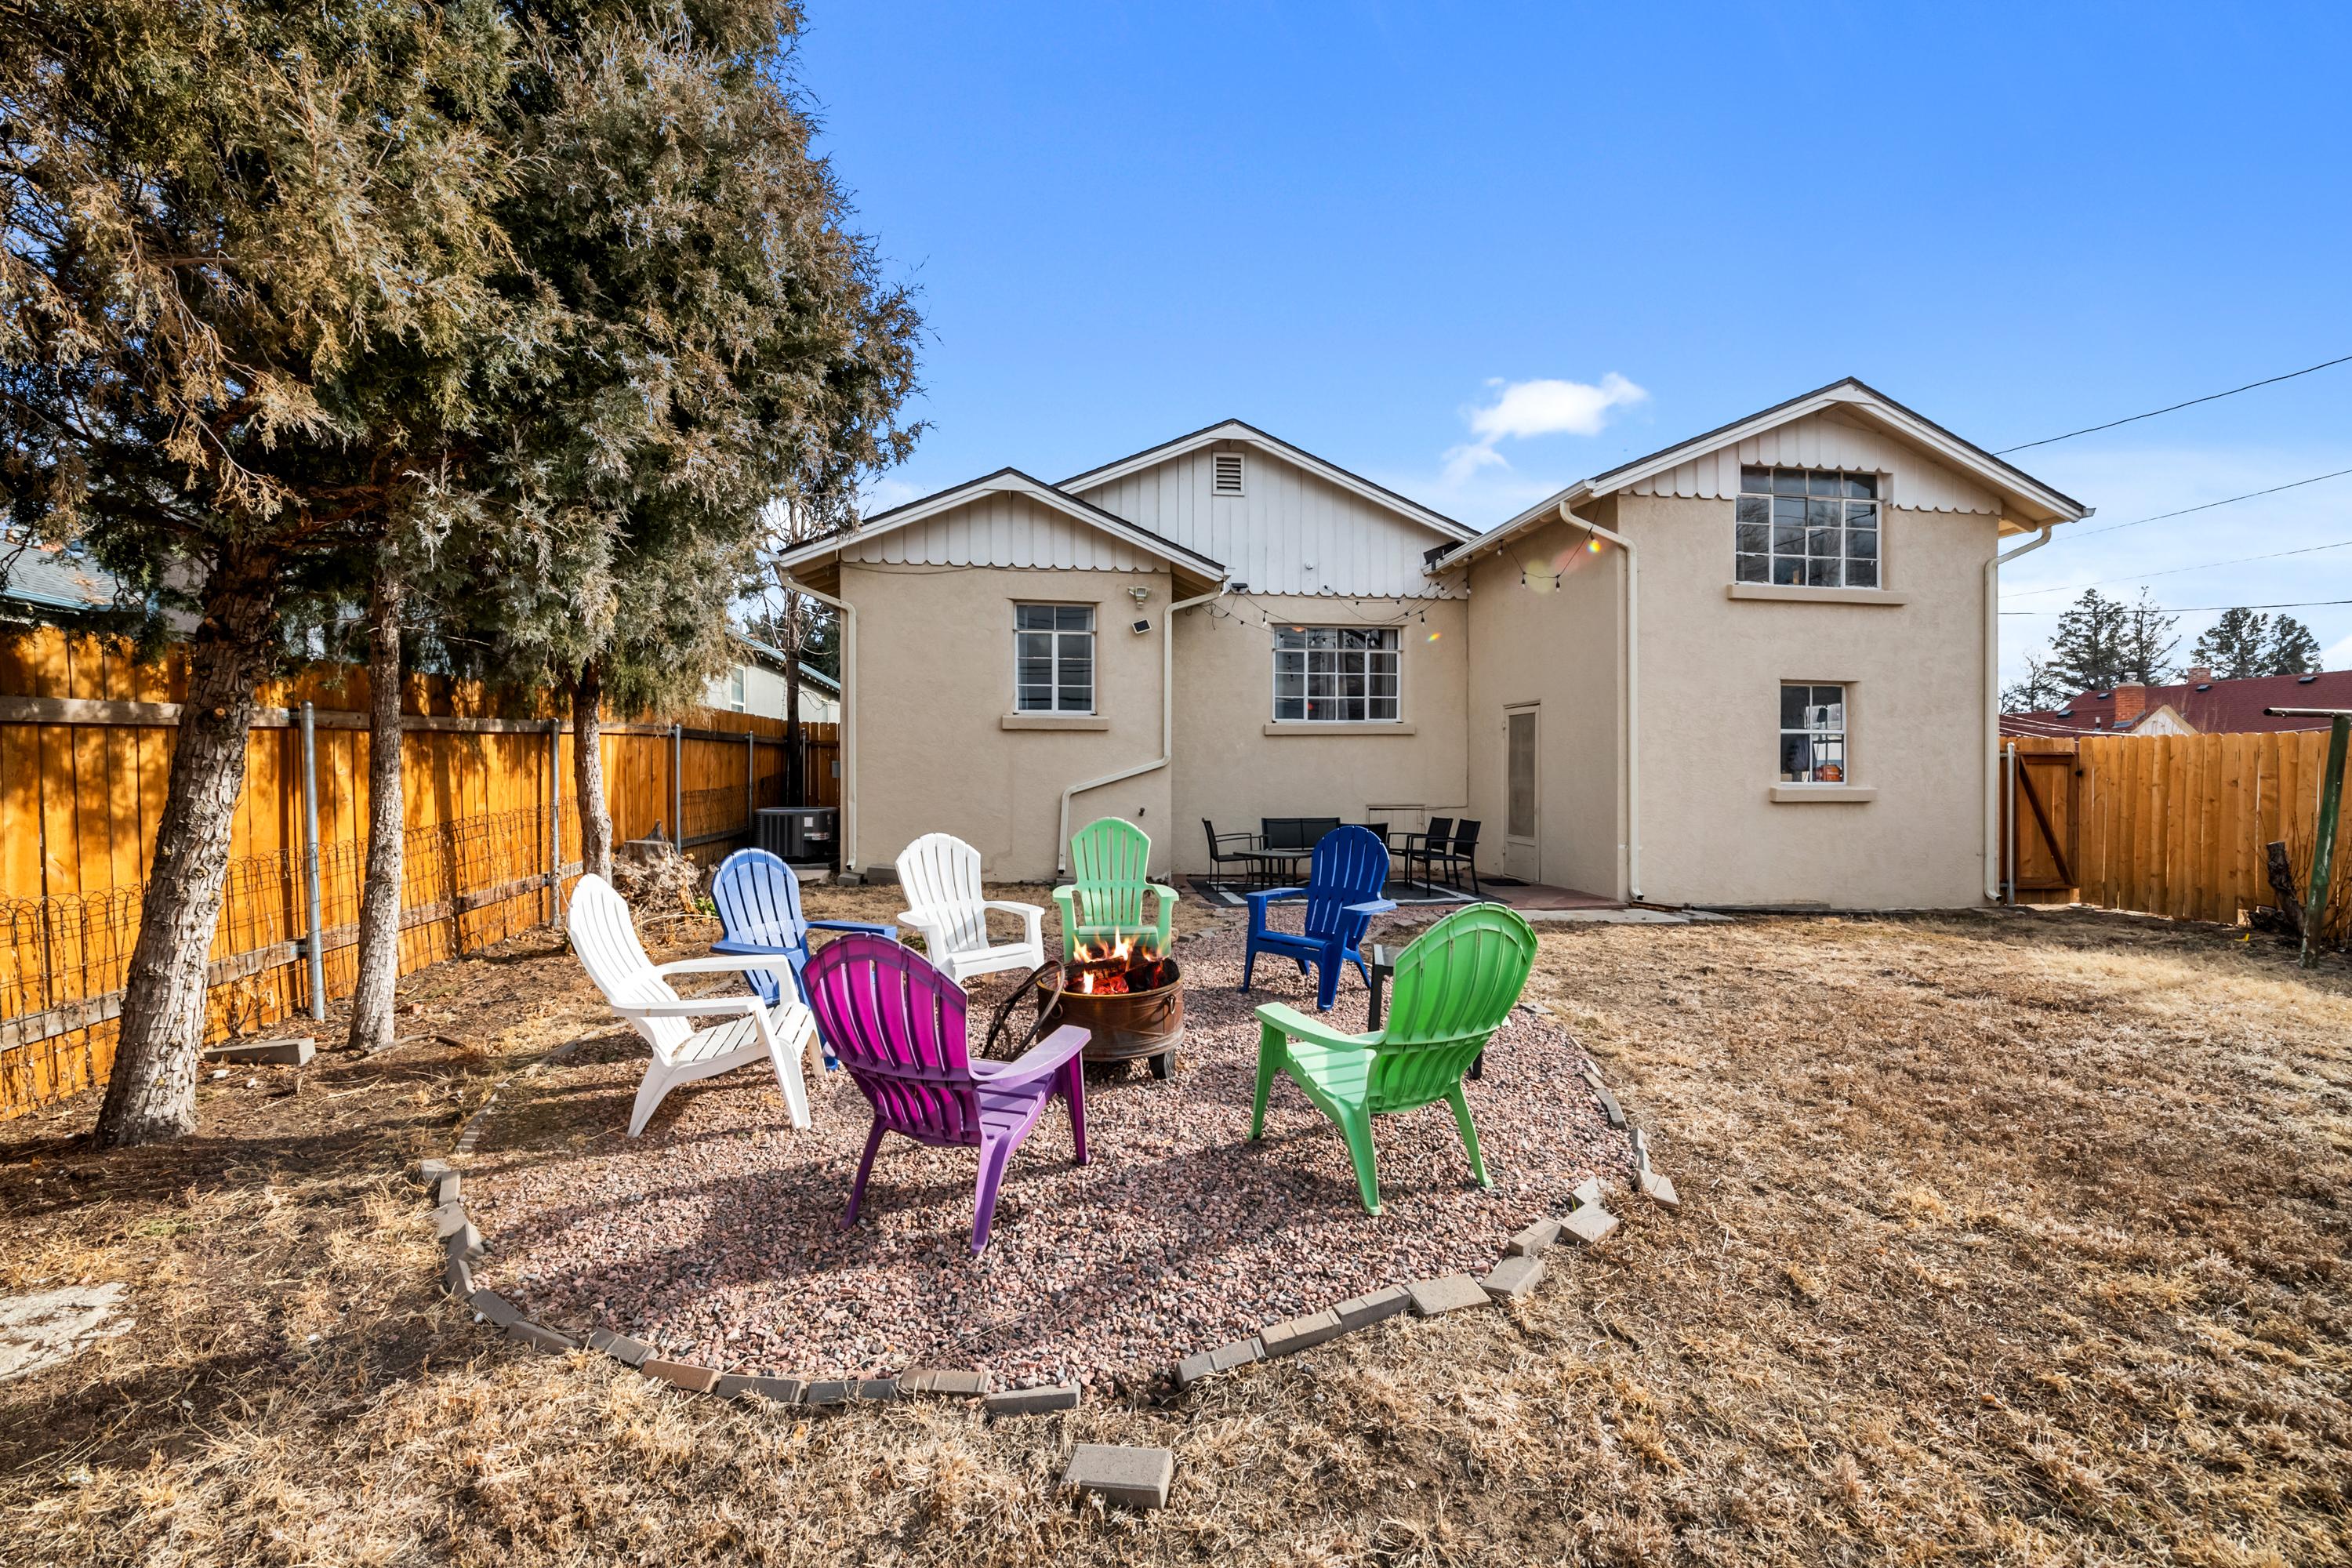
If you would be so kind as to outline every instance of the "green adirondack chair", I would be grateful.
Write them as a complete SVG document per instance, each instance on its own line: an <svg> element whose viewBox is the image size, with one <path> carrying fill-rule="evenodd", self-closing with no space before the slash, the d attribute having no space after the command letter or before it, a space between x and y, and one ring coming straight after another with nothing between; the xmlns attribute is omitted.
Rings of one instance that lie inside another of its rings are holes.
<svg viewBox="0 0 2352 1568"><path fill-rule="evenodd" d="M1262 1138L1268 1094L1277 1070L1287 1075L1346 1137L1367 1213L1381 1213L1370 1118L1446 1101L1452 1106L1475 1181L1491 1187L1463 1088L1464 1074L1518 1000L1533 963L1537 937L1527 921L1505 905L1483 902L1446 916L1416 939L1396 962L1386 1028L1368 1034L1348 1035L1280 1004L1260 1005L1261 1044L1250 1139Z"/></svg>
<svg viewBox="0 0 2352 1568"><path fill-rule="evenodd" d="M1150 938L1154 952L1166 952L1177 889L1150 879L1150 838L1140 829L1124 819L1108 816L1088 824L1074 836L1070 844L1073 882L1055 888L1053 896L1059 909L1065 962L1069 961L1081 939L1113 940L1118 934ZM1145 920L1145 894L1156 895L1152 920Z"/></svg>

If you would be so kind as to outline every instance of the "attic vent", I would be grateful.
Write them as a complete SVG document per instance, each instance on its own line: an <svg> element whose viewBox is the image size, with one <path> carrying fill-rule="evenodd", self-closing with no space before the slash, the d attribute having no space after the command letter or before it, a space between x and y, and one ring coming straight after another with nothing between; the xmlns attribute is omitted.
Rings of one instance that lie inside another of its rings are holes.
<svg viewBox="0 0 2352 1568"><path fill-rule="evenodd" d="M1213 455L1213 494L1237 496L1244 494L1244 454L1236 453L1217 453Z"/></svg>

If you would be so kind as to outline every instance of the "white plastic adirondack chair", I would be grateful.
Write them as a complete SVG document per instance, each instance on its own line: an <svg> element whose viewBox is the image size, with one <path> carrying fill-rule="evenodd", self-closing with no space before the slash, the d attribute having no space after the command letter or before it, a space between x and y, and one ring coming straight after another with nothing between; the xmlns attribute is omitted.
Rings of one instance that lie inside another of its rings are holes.
<svg viewBox="0 0 2352 1568"><path fill-rule="evenodd" d="M898 856L896 868L910 908L898 916L898 921L921 932L929 961L960 984L970 977L1009 969L1034 969L1045 962L1042 936L1043 908L1031 904L985 899L982 883L982 861L979 850L950 835L937 832L918 838ZM1025 933L1019 942L992 945L985 915L990 910L1020 915Z"/></svg>
<svg viewBox="0 0 2352 1568"><path fill-rule="evenodd" d="M574 952L616 1013L629 1020L649 1045L653 1058L635 1100L627 1135L636 1137L667 1092L677 1085L709 1078L766 1057L773 1065L793 1125L804 1130L812 1124L801 1058L821 1051L812 1016L794 991L787 954L719 956L653 965L641 946L625 900L602 879L592 874L581 878L572 897L567 925ZM771 1007L753 994L681 999L665 977L688 973L740 973L765 969L777 973L782 999ZM690 1020L715 1017L726 1020L695 1030Z"/></svg>

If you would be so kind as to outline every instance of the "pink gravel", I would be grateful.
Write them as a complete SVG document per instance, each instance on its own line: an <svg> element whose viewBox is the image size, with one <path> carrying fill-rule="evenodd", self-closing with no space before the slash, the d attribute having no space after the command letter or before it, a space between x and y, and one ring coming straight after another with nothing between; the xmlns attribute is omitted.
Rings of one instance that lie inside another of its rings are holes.
<svg viewBox="0 0 2352 1568"><path fill-rule="evenodd" d="M1382 1286L1492 1266L1510 1235L1536 1218L1567 1212L1570 1190L1587 1176L1623 1171L1628 1150L1578 1074L1583 1057L1566 1032L1522 1010L1493 1038L1483 1079L1467 1086L1494 1190L1477 1189L1444 1104L1376 1122L1383 1214L1364 1214L1342 1138L1286 1079L1275 1083L1264 1142L1246 1142L1257 1042L1253 1005L1276 999L1311 1011L1312 993L1291 963L1261 962L1253 994L1240 995L1241 934L1213 931L1181 944L1188 1023L1173 1079L1154 1081L1140 1064L1092 1069L1087 1089L1091 1164L1073 1166L1066 1111L1054 1104L1011 1162L987 1254L969 1256L974 1154L886 1140L857 1226L838 1226L870 1116L846 1074L821 1072L810 1080L814 1129L795 1133L765 1064L673 1091L640 1139L622 1135L646 1057L633 1036L616 1029L517 1086L488 1120L467 1177L467 1198L491 1249L476 1276L552 1328L609 1327L656 1343L663 1354L738 1372L881 1378L919 1366L986 1369L1010 1387L1065 1379L1139 1388L1185 1355ZM1362 1028L1367 996L1352 972L1330 1016L1343 1027ZM1002 990L975 985L975 1035Z"/></svg>

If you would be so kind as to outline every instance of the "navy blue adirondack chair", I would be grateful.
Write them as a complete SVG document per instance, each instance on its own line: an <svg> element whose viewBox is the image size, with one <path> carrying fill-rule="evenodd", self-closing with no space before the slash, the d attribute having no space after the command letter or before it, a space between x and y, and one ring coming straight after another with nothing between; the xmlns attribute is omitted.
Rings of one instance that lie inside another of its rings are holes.
<svg viewBox="0 0 2352 1568"><path fill-rule="evenodd" d="M1318 1010L1328 1010L1334 1003L1341 967L1352 962L1370 984L1369 973L1358 950L1372 915L1396 909L1395 903L1380 896L1388 876L1390 855L1380 838L1366 828L1349 825L1326 833L1313 847L1307 886L1248 892L1250 916L1242 992L1249 991L1255 959L1261 951L1294 958L1304 973L1310 963L1318 969ZM1271 930L1267 923L1272 901L1303 899L1307 901L1303 935Z"/></svg>
<svg viewBox="0 0 2352 1568"><path fill-rule="evenodd" d="M810 956L807 933L812 930L869 933L895 941L898 928L888 923L806 920L802 911L797 879L783 860L769 851L749 847L728 856L715 874L710 890L725 934L711 945L714 952L728 954L782 954L788 957L799 1001L808 1002L803 973ZM772 973L753 971L746 974L764 1004L773 1006L781 997L780 984ZM829 1066L833 1054L829 1041L825 1047Z"/></svg>

